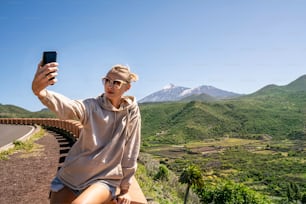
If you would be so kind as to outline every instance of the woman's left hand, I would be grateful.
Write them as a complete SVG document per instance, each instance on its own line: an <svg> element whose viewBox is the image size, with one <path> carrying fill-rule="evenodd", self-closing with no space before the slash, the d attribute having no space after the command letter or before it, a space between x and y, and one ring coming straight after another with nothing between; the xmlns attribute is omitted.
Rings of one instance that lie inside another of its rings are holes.
<svg viewBox="0 0 306 204"><path fill-rule="evenodd" d="M117 197L117 204L130 204L131 202L131 198L129 194L127 193L120 195Z"/></svg>

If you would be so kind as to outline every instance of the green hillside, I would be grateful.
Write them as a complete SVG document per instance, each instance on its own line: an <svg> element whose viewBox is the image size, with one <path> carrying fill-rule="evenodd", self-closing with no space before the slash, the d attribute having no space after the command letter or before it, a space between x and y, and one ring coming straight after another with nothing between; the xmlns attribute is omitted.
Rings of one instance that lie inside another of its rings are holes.
<svg viewBox="0 0 306 204"><path fill-rule="evenodd" d="M251 95L251 96L270 95L276 95L293 92L305 92L306 90L306 75L304 75L300 77L287 85L283 86L271 85L264 87L258 91Z"/></svg>
<svg viewBox="0 0 306 204"><path fill-rule="evenodd" d="M283 138L295 131L303 131L305 123L305 104L302 100L306 101L306 93L296 95L290 94L287 99L279 100L262 101L261 99L247 99L233 101L217 102L211 103L201 102L153 104L141 105L142 118L143 122L143 135L144 141L151 143L157 143L180 144L193 140L201 140L209 138L214 138L227 136L234 137L251 137L261 135L269 135L275 138Z"/></svg>
<svg viewBox="0 0 306 204"><path fill-rule="evenodd" d="M29 113L30 112L22 108L12 105L4 105L0 104L0 117L17 117L21 115L24 115Z"/></svg>
<svg viewBox="0 0 306 204"><path fill-rule="evenodd" d="M230 137L253 138L260 137L264 134L276 139L280 139L288 137L295 137L295 133L300 136L305 134L306 108L306 75L305 75L285 86L269 85L252 94L229 100L215 101L207 96L193 97L189 97L187 101L163 103L154 103L140 104L142 119L142 128L143 140L145 145L150 145L163 143L168 144L183 144L187 142L201 140L211 138ZM46 109L36 112L31 112L17 106L0 104L0 117L56 117L51 112Z"/></svg>
<svg viewBox="0 0 306 204"><path fill-rule="evenodd" d="M32 112L14 105L4 105L0 104L0 118L51 118L56 116L47 109L44 109L40 111L34 112Z"/></svg>
<svg viewBox="0 0 306 204"><path fill-rule="evenodd" d="M182 99L180 100L185 102L196 101L210 101L208 102L219 100L209 95L205 94L201 94L199 95L193 95L186 97L185 97Z"/></svg>
<svg viewBox="0 0 306 204"><path fill-rule="evenodd" d="M300 77L296 80L289 84L285 87L287 90L298 91L305 91L306 87L306 75L304 75Z"/></svg>
<svg viewBox="0 0 306 204"><path fill-rule="evenodd" d="M286 86L281 86L271 85L264 88L253 94L230 100L226 100L214 102L204 102L200 101L184 102L160 103L141 104L141 109L143 125L143 136L144 144L164 143L169 144L181 144L195 140L201 140L210 138L229 137L255 138L263 135L267 135L273 138L278 139L289 137L295 137L295 134L301 135L305 135L306 107L306 76L303 76Z"/></svg>
<svg viewBox="0 0 306 204"><path fill-rule="evenodd" d="M274 204L291 203L288 197L292 190L288 186L293 185L297 186L299 195L306 197L305 151L306 131L306 77L304 76L285 86L269 85L253 94L230 100L210 102L199 101L186 102L141 104L143 145L142 151L150 154L178 175L182 173L183 169L192 164L198 166L202 171L208 189L215 187L217 182L230 180L236 183L245 185L258 193L269 197ZM199 189L199 197L209 190ZM296 200L302 200L299 196Z"/></svg>

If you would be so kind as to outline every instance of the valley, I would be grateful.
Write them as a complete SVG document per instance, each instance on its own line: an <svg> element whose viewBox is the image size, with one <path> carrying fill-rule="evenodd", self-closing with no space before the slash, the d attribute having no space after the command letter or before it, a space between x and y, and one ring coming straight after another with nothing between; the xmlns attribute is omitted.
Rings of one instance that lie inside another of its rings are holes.
<svg viewBox="0 0 306 204"><path fill-rule="evenodd" d="M305 141L297 140L288 140L276 141L267 139L261 140L256 140L233 138L221 138L223 139L210 140L199 142L193 142L182 145L163 145L146 148L144 151L153 155L161 163L166 164L168 168L175 172L180 173L182 169L191 164L199 166L207 182L214 182L215 179L229 179L239 183L243 183L250 188L269 196L282 198L286 197L287 185L290 182L295 182L304 193L306 189L306 162L305 158L306 154L306 145Z"/></svg>
<svg viewBox="0 0 306 204"><path fill-rule="evenodd" d="M285 86L267 86L253 94L232 99L213 101L200 100L171 102L145 103L140 105L143 123L142 132L143 139L142 152L150 154L155 159L179 176L187 166L196 166L202 171L207 190L221 182L233 182L237 184L242 184L262 195L267 196L265 203L288 203L289 197L293 195L300 196L298 200L306 198L306 105L306 77L304 76ZM298 191L294 195L292 188Z"/></svg>

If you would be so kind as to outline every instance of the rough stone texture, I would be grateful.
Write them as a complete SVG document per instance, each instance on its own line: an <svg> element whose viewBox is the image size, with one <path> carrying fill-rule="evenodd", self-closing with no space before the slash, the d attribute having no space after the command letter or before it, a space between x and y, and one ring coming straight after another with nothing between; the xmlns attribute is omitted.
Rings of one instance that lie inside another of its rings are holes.
<svg viewBox="0 0 306 204"><path fill-rule="evenodd" d="M50 182L56 173L59 163L59 145L56 138L47 131L45 136L35 142L40 147L35 149L35 151L30 153L20 152L11 155L8 160L0 160L0 204L27 204L31 203L40 204L44 204L49 203L49 198L48 200Z"/></svg>

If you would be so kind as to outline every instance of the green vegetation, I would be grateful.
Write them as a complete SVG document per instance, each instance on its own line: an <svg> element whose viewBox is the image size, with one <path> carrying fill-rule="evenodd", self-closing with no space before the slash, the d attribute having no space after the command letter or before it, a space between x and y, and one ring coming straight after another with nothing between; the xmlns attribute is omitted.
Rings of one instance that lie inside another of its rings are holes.
<svg viewBox="0 0 306 204"><path fill-rule="evenodd" d="M184 169L179 178L179 182L185 184L187 184L186 192L185 193L184 204L187 204L190 187L199 188L197 189L202 189L202 188L204 184L203 175L202 177L201 171L197 166L191 165Z"/></svg>
<svg viewBox="0 0 306 204"><path fill-rule="evenodd" d="M159 171L158 171L156 175L155 173L154 180L161 180L168 181L169 179L169 170L165 165L161 164L159 167Z"/></svg>
<svg viewBox="0 0 306 204"><path fill-rule="evenodd" d="M202 203L209 203L230 204L270 204L271 200L268 198L264 196L249 188L242 184L237 184L233 182L229 181L216 181L213 183L207 183L203 186L199 187L196 187L195 191L196 191L200 198Z"/></svg>
<svg viewBox="0 0 306 204"><path fill-rule="evenodd" d="M274 203L280 203L301 202L306 196L306 158L306 75L299 79L286 86L268 86L253 94L230 100L210 102L198 101L186 102L141 104L142 122L142 151L154 155L155 159L159 160L178 176L182 173L184 169L192 164L198 166L204 174L204 178L215 178L222 181L217 189L209 189L216 194L218 189L223 192L231 186L234 190L238 188L244 192L256 192L256 197L264 198ZM290 182L294 185L289 190ZM230 184L223 182L229 180ZM295 194L296 189L300 190ZM203 199L200 193L199 198Z"/></svg>
<svg viewBox="0 0 306 204"><path fill-rule="evenodd" d="M286 86L268 86L251 95L244 96L236 99L213 102L192 101L192 102L161 103L141 104L141 108L143 124L142 134L143 136L144 146L151 146L155 144L183 144L191 141L212 138L226 137L255 138L259 138L264 135L272 137L275 139L284 139L288 137L294 137L298 136L302 139L306 139L305 127L306 121L306 75Z"/></svg>
<svg viewBox="0 0 306 204"><path fill-rule="evenodd" d="M191 165L195 165L199 167L203 173L205 179L215 179L230 180L239 184L243 184L247 187L261 194L272 197L277 200L285 199L287 196L287 187L289 182L292 182L299 186L301 193L306 193L306 180L305 143L298 140L283 140L279 141L273 140L257 140L230 138L223 138L225 139L208 140L200 142L189 143L181 146L175 145L147 147L146 152L155 155L155 159L159 159L164 164L172 171L179 175L182 173L183 169Z"/></svg>
<svg viewBox="0 0 306 204"><path fill-rule="evenodd" d="M15 146L7 150L0 152L0 160L8 159L9 156L15 153L20 151L24 151L28 153L31 152L35 151L38 147L39 148L38 144L37 144L34 142L43 136L44 136L45 132L42 128L40 131L31 136L28 140L24 141L15 140L13 143L14 145Z"/></svg>
<svg viewBox="0 0 306 204"><path fill-rule="evenodd" d="M0 118L54 118L55 116L54 114L47 109L44 109L40 111L35 112L31 112L25 109L12 105L4 105L0 104Z"/></svg>
<svg viewBox="0 0 306 204"><path fill-rule="evenodd" d="M212 138L226 137L255 138L259 138L264 135L268 135L276 139L284 139L288 137L298 137L306 139L305 127L306 111L306 92L300 92L302 93L290 94L282 98L254 97L244 97L240 99L210 103L206 102L172 103L147 104L141 105L143 125L143 130L144 146L159 144L183 144L191 141Z"/></svg>
<svg viewBox="0 0 306 204"><path fill-rule="evenodd" d="M144 194L148 199L158 203L163 204L183 203L186 186L178 182L178 177L175 173L171 171L164 165L160 163L149 154L141 153L139 157L138 170L137 168L136 177L138 182ZM196 204L200 203L199 199L194 192L190 192L188 199L189 203ZM164 176L157 178L158 173L164 175ZM159 172L166 172L165 174Z"/></svg>
<svg viewBox="0 0 306 204"><path fill-rule="evenodd" d="M279 204L284 203L306 203L306 74L295 81L286 86L270 85L253 94L230 100L217 101L203 100L203 96L193 97L191 102L154 103L140 104L142 119L142 144L138 170L136 177L145 195L162 204L175 203L183 203L185 193L188 185L178 179L188 167L193 165L200 169L204 180L204 186L191 184L191 190L188 196L188 202L193 204L202 203L271 203ZM0 117L41 117L48 116L49 111L43 111L32 113L16 107L0 105Z"/></svg>

